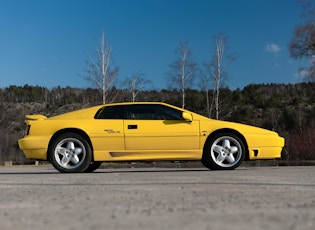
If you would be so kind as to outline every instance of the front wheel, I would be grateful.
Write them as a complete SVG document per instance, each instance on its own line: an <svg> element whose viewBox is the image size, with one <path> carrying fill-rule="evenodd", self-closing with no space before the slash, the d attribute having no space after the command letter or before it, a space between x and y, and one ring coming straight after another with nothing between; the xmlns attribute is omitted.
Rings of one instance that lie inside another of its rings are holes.
<svg viewBox="0 0 315 230"><path fill-rule="evenodd" d="M77 173L84 172L90 165L92 158L92 151L90 146L88 142L81 136L75 133L64 133L59 136L55 139L53 141L49 149L50 160L53 166L59 171L63 173Z"/></svg>
<svg viewBox="0 0 315 230"><path fill-rule="evenodd" d="M203 155L202 160L203 165L208 168L214 170L231 170L237 168L241 164L244 159L245 155L245 149L243 141L239 137L234 134L230 133L221 133L216 135L207 142L204 151Z"/></svg>

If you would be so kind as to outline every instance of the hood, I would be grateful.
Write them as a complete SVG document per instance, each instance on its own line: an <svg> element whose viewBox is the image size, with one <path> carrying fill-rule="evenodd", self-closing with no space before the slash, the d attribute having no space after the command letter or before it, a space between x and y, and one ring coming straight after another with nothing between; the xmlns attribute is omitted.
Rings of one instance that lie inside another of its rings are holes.
<svg viewBox="0 0 315 230"><path fill-rule="evenodd" d="M213 126L216 128L221 128L223 127L233 129L238 131L242 133L243 134L260 134L277 135L278 137L278 133L262 128L254 126L243 124L233 122L214 120L211 121L211 126Z"/></svg>

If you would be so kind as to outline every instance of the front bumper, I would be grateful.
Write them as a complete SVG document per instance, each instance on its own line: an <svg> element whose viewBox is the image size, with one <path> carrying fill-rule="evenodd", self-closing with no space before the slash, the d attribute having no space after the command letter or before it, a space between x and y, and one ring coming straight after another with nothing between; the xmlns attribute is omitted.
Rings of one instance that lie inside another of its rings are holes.
<svg viewBox="0 0 315 230"><path fill-rule="evenodd" d="M249 159L251 160L266 159L277 159L281 158L281 153L285 143L285 139L283 137L277 136L273 136L275 137L266 137L262 139L259 143L254 143L256 144L249 145Z"/></svg>

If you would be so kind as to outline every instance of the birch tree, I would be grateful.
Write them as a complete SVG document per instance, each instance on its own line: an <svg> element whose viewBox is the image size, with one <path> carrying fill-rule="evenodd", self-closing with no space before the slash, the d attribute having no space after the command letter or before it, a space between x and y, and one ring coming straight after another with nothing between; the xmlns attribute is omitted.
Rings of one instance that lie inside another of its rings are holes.
<svg viewBox="0 0 315 230"><path fill-rule="evenodd" d="M129 87L129 91L131 92L132 96L132 102L135 102L136 100L136 98L140 91L144 89L144 88L150 81L145 79L145 75L141 72L135 72L137 73L133 73L131 77L126 79L126 82Z"/></svg>
<svg viewBox="0 0 315 230"><path fill-rule="evenodd" d="M168 67L170 68L169 73L170 79L172 83L173 83L180 88L182 97L182 108L185 108L185 95L187 87L192 85L196 68L196 63L192 61L192 56L190 46L189 48L189 44L187 41L181 43L175 52L177 56L177 59Z"/></svg>
<svg viewBox="0 0 315 230"><path fill-rule="evenodd" d="M86 72L86 80L92 84L92 85L98 89L102 96L102 103L105 104L107 103L108 92L111 88L115 79L116 79L119 70L117 66L112 66L111 63L112 54L111 45L105 41L105 34L103 30L100 42L100 46L96 48L96 53L95 58L88 54L88 59L86 62L87 67Z"/></svg>
<svg viewBox="0 0 315 230"><path fill-rule="evenodd" d="M213 86L213 97L211 105L207 104L207 110L210 117L211 115L212 105L214 105L215 113L215 118L219 120L220 110L220 90L225 83L227 76L227 69L231 62L235 60L234 55L228 54L227 51L227 37L222 33L218 33L214 38L215 48L213 52L213 56L209 63L205 64L206 75L203 80L205 85L207 81L207 75L208 77L208 82L211 82ZM206 87L207 99L208 97L207 103L210 103L209 96L209 91Z"/></svg>
<svg viewBox="0 0 315 230"><path fill-rule="evenodd" d="M210 89L210 85L209 83L210 81L207 74L206 74L202 71L201 70L200 76L201 76L199 84L202 91L205 92L206 100L206 112L209 118L211 117L212 110L212 106L213 104L214 103L210 102L210 95L209 97Z"/></svg>

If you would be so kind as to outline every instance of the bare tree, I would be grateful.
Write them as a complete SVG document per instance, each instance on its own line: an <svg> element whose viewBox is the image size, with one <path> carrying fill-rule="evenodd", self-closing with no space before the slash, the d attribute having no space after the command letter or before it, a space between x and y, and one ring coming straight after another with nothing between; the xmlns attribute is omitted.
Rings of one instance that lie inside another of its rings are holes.
<svg viewBox="0 0 315 230"><path fill-rule="evenodd" d="M94 58L90 55L88 55L88 59L86 62L87 67L86 72L86 80L90 82L94 86L98 89L102 96L102 103L105 104L107 103L107 93L111 88L115 79L116 79L119 70L117 66L113 67L111 65L111 58L112 52L111 47L109 43L105 41L105 34L103 30L100 42L100 47L96 48L96 54Z"/></svg>
<svg viewBox="0 0 315 230"><path fill-rule="evenodd" d="M9 103L7 101L1 91L0 92L0 111L1 109L0 118L0 126L2 127L6 127L8 124L7 120L8 116L7 109Z"/></svg>
<svg viewBox="0 0 315 230"><path fill-rule="evenodd" d="M299 0L303 8L303 12L302 16L308 20L305 24L297 26L295 29L293 38L291 40L289 47L290 54L292 57L297 59L304 58L309 61L309 67L303 67L299 69L300 74L304 75L304 81L310 81L315 82L315 2L312 0Z"/></svg>
<svg viewBox="0 0 315 230"><path fill-rule="evenodd" d="M207 104L207 109L209 116L211 115L212 105L214 103L215 111L215 118L219 120L220 108L220 89L224 85L227 78L227 71L228 67L235 59L234 55L228 54L227 51L227 37L223 33L219 33L214 36L215 48L213 56L210 62L205 64L205 68L208 78L208 82L211 82L213 86L213 99L211 105ZM210 103L208 85L206 89L208 101L207 99L207 103ZM205 75L203 80L204 84L207 84L207 78Z"/></svg>
<svg viewBox="0 0 315 230"><path fill-rule="evenodd" d="M181 43L175 52L177 56L177 60L175 60L169 67L170 69L169 74L171 82L176 84L176 85L180 87L182 95L182 108L185 108L185 95L187 87L192 85L193 80L196 68L196 63L192 61L192 57L191 50L189 46L189 43L187 41Z"/></svg>
<svg viewBox="0 0 315 230"><path fill-rule="evenodd" d="M315 17L315 2L312 0L298 0L298 2L302 5L303 9L303 11L302 16L309 19L314 20L315 20L314 15Z"/></svg>
<svg viewBox="0 0 315 230"><path fill-rule="evenodd" d="M127 77L126 82L129 87L129 91L131 92L132 96L132 102L135 102L136 100L136 98L140 91L144 89L144 88L150 81L145 79L145 77L144 73L140 72L137 72L132 74L131 78L128 78Z"/></svg>
<svg viewBox="0 0 315 230"><path fill-rule="evenodd" d="M201 90L205 92L206 98L206 111L209 118L211 117L212 107L213 103L211 102L210 101L210 95L209 97L210 89L210 85L209 83L210 81L207 74L205 74L203 70L202 72L201 70L200 77L201 75L200 82L199 82Z"/></svg>

